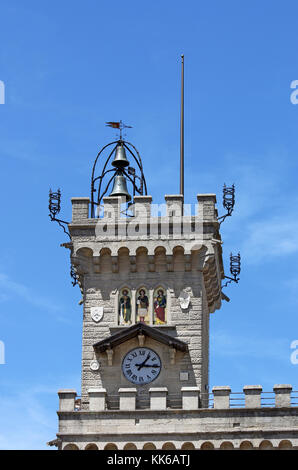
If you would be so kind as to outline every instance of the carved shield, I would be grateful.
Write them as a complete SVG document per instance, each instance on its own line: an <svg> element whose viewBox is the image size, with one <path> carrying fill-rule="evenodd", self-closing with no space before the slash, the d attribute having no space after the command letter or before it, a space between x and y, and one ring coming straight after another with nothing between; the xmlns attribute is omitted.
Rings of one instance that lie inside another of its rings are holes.
<svg viewBox="0 0 298 470"><path fill-rule="evenodd" d="M91 317L94 322L99 322L103 317L103 307L101 306L99 307L91 307Z"/></svg>

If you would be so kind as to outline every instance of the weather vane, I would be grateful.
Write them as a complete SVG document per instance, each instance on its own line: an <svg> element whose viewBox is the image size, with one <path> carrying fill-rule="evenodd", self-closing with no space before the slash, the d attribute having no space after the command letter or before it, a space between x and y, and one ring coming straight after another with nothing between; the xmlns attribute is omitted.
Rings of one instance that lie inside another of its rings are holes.
<svg viewBox="0 0 298 470"><path fill-rule="evenodd" d="M119 138L119 140L122 140L122 132L124 128L132 128L132 126L125 125L122 121L121 119L119 122L106 122L106 126L109 127L116 129L119 129L120 133Z"/></svg>

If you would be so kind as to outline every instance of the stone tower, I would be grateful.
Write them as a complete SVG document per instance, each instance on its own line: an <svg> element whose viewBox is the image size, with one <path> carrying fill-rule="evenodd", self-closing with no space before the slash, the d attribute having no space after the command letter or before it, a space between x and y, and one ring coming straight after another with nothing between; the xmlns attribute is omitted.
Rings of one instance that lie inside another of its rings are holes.
<svg viewBox="0 0 298 470"><path fill-rule="evenodd" d="M72 389L59 390L59 431L55 440L48 443L63 449L144 449L251 448L258 445L267 447L268 439L274 439L287 448L291 436L297 436L297 408L291 408L291 385L275 385L275 408L261 409L261 386L244 386L245 408L230 408L230 386L214 387L211 408L208 381L209 355L209 314L220 308L222 299L221 282L224 276L216 199L215 194L198 194L194 212L183 206L183 195L166 195L164 204L155 207L149 195L135 195L129 216L123 209L120 185L112 191L113 197L103 197L103 214L95 218L88 197L76 197L72 199L72 220L68 227L72 242L63 245L71 251L71 261L76 271L82 294L83 314L82 369L82 387L80 396Z"/></svg>

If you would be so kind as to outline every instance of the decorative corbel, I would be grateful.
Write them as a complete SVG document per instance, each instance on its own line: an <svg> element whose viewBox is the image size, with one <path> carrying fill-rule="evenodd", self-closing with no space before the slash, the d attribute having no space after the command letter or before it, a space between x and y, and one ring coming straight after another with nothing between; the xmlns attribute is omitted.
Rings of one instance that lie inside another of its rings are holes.
<svg viewBox="0 0 298 470"><path fill-rule="evenodd" d="M113 364L113 348L112 350L110 346L109 347L106 351L108 362L108 366L112 366Z"/></svg>
<svg viewBox="0 0 298 470"><path fill-rule="evenodd" d="M176 350L174 347L170 347L170 362L173 366L175 364Z"/></svg>
<svg viewBox="0 0 298 470"><path fill-rule="evenodd" d="M145 342L145 335L141 334L138 335L139 346L142 347L144 346Z"/></svg>

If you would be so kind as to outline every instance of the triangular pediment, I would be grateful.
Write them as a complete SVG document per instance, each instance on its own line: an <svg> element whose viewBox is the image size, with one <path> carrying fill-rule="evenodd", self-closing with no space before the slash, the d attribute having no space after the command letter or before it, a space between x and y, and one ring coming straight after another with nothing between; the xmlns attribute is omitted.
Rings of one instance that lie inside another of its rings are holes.
<svg viewBox="0 0 298 470"><path fill-rule="evenodd" d="M101 341L94 344L93 347L96 351L100 352L104 352L108 349L112 349L117 346L137 336L142 335L147 336L161 343L165 344L178 350L184 352L188 351L188 347L186 343L165 333L158 328L149 326L143 323L136 323L135 325L126 328L112 335Z"/></svg>

